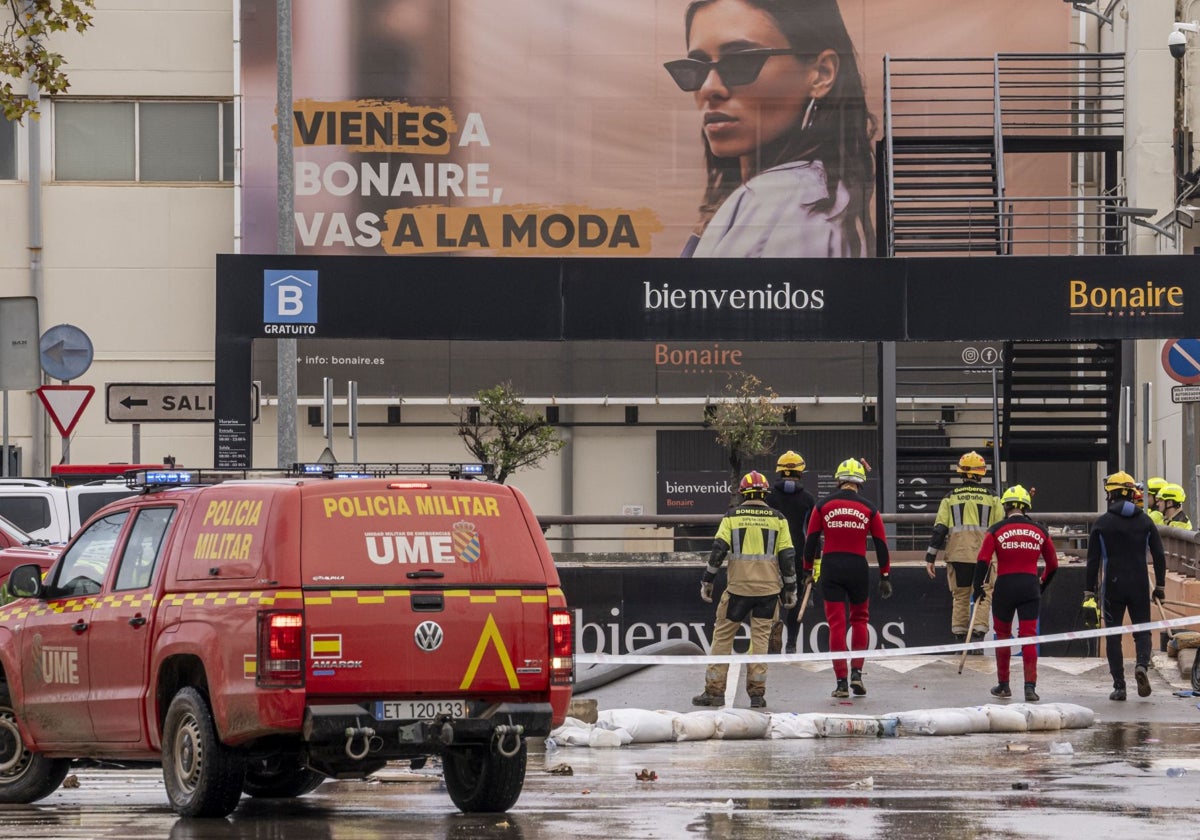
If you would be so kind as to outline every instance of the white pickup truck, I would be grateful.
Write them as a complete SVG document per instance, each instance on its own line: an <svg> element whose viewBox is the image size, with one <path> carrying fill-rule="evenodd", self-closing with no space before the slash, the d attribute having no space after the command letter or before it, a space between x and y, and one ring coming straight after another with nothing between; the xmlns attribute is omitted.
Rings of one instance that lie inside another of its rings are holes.
<svg viewBox="0 0 1200 840"><path fill-rule="evenodd" d="M33 537L55 543L66 542L96 510L111 502L136 493L122 480L99 481L66 487L56 485L44 480L27 478L0 478L0 515L14 523Z"/></svg>

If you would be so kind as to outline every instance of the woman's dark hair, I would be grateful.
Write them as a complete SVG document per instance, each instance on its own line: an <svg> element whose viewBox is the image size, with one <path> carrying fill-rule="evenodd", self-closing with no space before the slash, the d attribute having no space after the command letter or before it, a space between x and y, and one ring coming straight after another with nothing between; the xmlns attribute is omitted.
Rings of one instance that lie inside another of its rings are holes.
<svg viewBox="0 0 1200 840"><path fill-rule="evenodd" d="M870 198L874 187L874 159L871 140L876 128L875 117L867 110L864 87L853 45L836 0L740 0L770 15L791 46L805 57L814 57L824 50L833 50L840 57L837 77L828 94L817 102L809 127L801 131L802 117L780 138L759 148L754 173L794 160L820 160L824 165L830 185L829 203L833 202L837 183L843 183L850 194L849 217L858 221L853 229L864 238L862 243L851 243L854 251L873 252L875 246ZM708 181L701 211L700 232L706 226L724 200L742 183L741 162L736 158L715 158L704 136ZM686 8L685 29L689 43L694 13L717 0L696 0Z"/></svg>

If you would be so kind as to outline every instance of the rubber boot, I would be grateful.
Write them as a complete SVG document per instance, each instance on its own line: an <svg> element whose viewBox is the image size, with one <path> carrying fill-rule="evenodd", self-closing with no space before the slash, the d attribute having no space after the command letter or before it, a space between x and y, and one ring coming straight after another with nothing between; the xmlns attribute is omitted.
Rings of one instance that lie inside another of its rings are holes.
<svg viewBox="0 0 1200 840"><path fill-rule="evenodd" d="M1136 665L1134 674L1137 685L1138 697L1146 697L1151 695L1152 691L1148 676L1148 666L1144 665Z"/></svg>
<svg viewBox="0 0 1200 840"><path fill-rule="evenodd" d="M850 671L849 686L855 696L865 696L866 692L860 669L853 669Z"/></svg>
<svg viewBox="0 0 1200 840"><path fill-rule="evenodd" d="M971 634L971 642L980 642L986 640L986 632L976 631ZM983 656L983 651L978 649L969 651L969 655Z"/></svg>
<svg viewBox="0 0 1200 840"><path fill-rule="evenodd" d="M1000 682L989 691L994 696L1000 698L1010 698L1012 694L1009 683L1007 682Z"/></svg>
<svg viewBox="0 0 1200 840"><path fill-rule="evenodd" d="M1036 684L1027 682L1024 685L1024 697L1026 702L1035 702L1040 700L1039 696L1036 692Z"/></svg>
<svg viewBox="0 0 1200 840"><path fill-rule="evenodd" d="M845 698L849 697L849 690L847 681L845 678L837 679L836 687L830 696L837 698Z"/></svg>

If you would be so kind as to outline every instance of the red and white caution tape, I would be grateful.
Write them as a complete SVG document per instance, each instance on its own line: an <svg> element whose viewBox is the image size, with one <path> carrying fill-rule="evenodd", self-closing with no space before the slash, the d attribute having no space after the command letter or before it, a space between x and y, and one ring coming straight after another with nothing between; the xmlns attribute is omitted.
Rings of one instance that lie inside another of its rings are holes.
<svg viewBox="0 0 1200 840"><path fill-rule="evenodd" d="M645 665L692 665L760 663L769 664L858 658L871 659L905 657L935 654L958 654L965 650L982 650L1096 638L1142 631L1154 631L1200 624L1200 614L1133 625L1126 625L1002 640L995 639L973 642L913 647L884 648L839 652L820 652L787 654L663 655L581 653L575 656L575 664L588 665L596 664Z"/></svg>

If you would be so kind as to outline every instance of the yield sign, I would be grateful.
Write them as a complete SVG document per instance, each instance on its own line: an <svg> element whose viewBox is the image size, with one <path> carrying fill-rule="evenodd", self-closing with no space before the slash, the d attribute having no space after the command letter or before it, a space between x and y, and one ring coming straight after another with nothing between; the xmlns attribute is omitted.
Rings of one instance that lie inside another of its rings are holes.
<svg viewBox="0 0 1200 840"><path fill-rule="evenodd" d="M44 385L36 389L37 394L62 437L68 437L80 418L84 409L96 391L93 386L57 385Z"/></svg>

